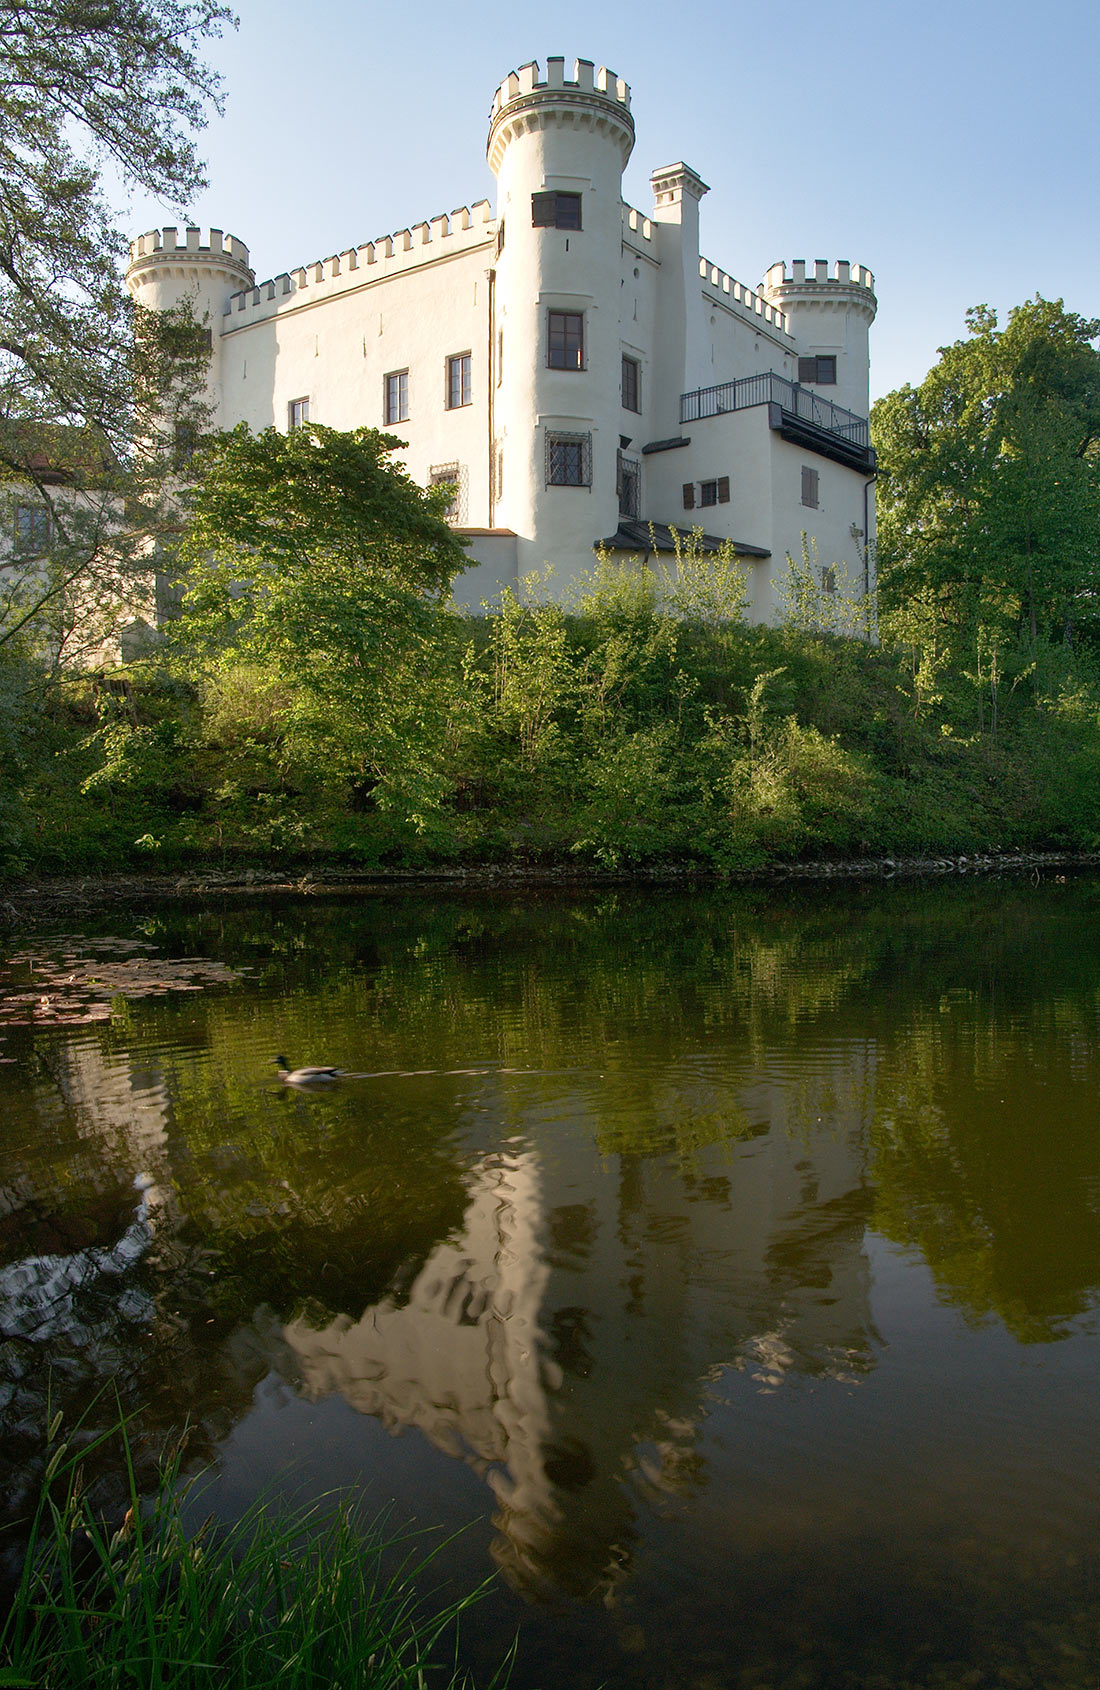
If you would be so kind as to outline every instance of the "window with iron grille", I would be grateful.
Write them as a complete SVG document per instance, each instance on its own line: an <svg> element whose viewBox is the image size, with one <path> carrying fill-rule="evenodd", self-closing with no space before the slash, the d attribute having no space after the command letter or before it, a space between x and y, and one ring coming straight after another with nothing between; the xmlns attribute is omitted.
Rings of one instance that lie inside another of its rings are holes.
<svg viewBox="0 0 1100 1690"><path fill-rule="evenodd" d="M464 407L470 404L472 399L471 371L471 354L466 353L447 358L447 408L451 409Z"/></svg>
<svg viewBox="0 0 1100 1690"><path fill-rule="evenodd" d="M623 354L622 359L621 390L623 407L636 413L641 412L640 393L640 366L638 360Z"/></svg>
<svg viewBox="0 0 1100 1690"><path fill-rule="evenodd" d="M14 542L16 551L39 556L49 548L52 530L51 513L45 505L16 504L14 516Z"/></svg>
<svg viewBox="0 0 1100 1690"><path fill-rule="evenodd" d="M547 367L567 370L581 370L584 366L584 319L582 313L550 310L548 314Z"/></svg>
<svg viewBox="0 0 1100 1690"><path fill-rule="evenodd" d="M620 448L617 457L617 483L619 515L637 519L640 513L640 464L639 459L627 456Z"/></svg>
<svg viewBox="0 0 1100 1690"><path fill-rule="evenodd" d="M546 431L546 485L551 486L567 486L590 487L592 480L591 434L566 434Z"/></svg>
<svg viewBox="0 0 1100 1690"><path fill-rule="evenodd" d="M803 506L811 508L819 508L819 472L814 468L807 466L803 466L801 472L801 502Z"/></svg>
<svg viewBox="0 0 1100 1690"><path fill-rule="evenodd" d="M446 520L453 524L462 524L466 522L468 513L468 474L466 465L455 462L446 464L432 465L429 470L429 486L449 485L453 486L454 494L444 513Z"/></svg>
<svg viewBox="0 0 1100 1690"><path fill-rule="evenodd" d="M820 385L836 385L836 355L816 355L808 357L800 357L798 361L798 382Z"/></svg>
<svg viewBox="0 0 1100 1690"><path fill-rule="evenodd" d="M309 421L310 402L308 396L289 401L288 408L288 427L291 432Z"/></svg>
<svg viewBox="0 0 1100 1690"><path fill-rule="evenodd" d="M409 419L409 374L408 369L390 373L385 376L384 401L384 420L387 425Z"/></svg>
<svg viewBox="0 0 1100 1690"><path fill-rule="evenodd" d="M537 227L554 227L567 230L579 230L581 226L581 195L575 192L545 191L532 193L532 226Z"/></svg>

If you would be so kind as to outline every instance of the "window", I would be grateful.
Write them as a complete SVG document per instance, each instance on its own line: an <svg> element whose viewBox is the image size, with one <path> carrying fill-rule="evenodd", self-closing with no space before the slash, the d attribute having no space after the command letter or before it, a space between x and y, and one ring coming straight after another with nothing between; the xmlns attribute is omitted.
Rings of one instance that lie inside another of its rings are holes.
<svg viewBox="0 0 1100 1690"><path fill-rule="evenodd" d="M537 227L553 227L569 230L578 230L582 227L581 216L581 194L574 192L547 191L532 194L532 226Z"/></svg>
<svg viewBox="0 0 1100 1690"><path fill-rule="evenodd" d="M583 314L551 310L548 314L548 334L547 357L548 367L566 370L583 370Z"/></svg>
<svg viewBox="0 0 1100 1690"><path fill-rule="evenodd" d="M617 459L617 468L619 515L636 519L640 513L640 464L638 459L626 456L620 448Z"/></svg>
<svg viewBox="0 0 1100 1690"><path fill-rule="evenodd" d="M15 506L15 528L14 532L15 550L39 556L49 548L52 528L50 511L46 506L19 504Z"/></svg>
<svg viewBox="0 0 1100 1690"><path fill-rule="evenodd" d="M472 397L471 382L471 354L465 353L460 355L450 357L447 361L447 408L452 409L470 405Z"/></svg>
<svg viewBox="0 0 1100 1690"><path fill-rule="evenodd" d="M401 371L390 373L385 376L385 393L384 420L387 425L407 420L409 416L408 387L408 369Z"/></svg>
<svg viewBox="0 0 1100 1690"><path fill-rule="evenodd" d="M836 385L836 355L816 355L808 357L800 357L798 361L798 382L803 383L810 383L818 385Z"/></svg>
<svg viewBox="0 0 1100 1690"><path fill-rule="evenodd" d="M429 472L429 486L450 485L454 488L453 496L444 513L446 520L455 524L465 522L467 517L468 493L468 479L466 466L458 463L431 465Z"/></svg>
<svg viewBox="0 0 1100 1690"><path fill-rule="evenodd" d="M190 463L199 444L199 433L194 424L185 422L176 422L174 426L173 458L174 468L183 469Z"/></svg>
<svg viewBox="0 0 1100 1690"><path fill-rule="evenodd" d="M548 486L569 486L590 487L592 478L591 459L591 434L561 434L546 432L546 482Z"/></svg>
<svg viewBox="0 0 1100 1690"><path fill-rule="evenodd" d="M689 510L696 506L707 507L730 502L730 479L726 475L696 483L684 483L682 489L684 509Z"/></svg>
<svg viewBox="0 0 1100 1690"><path fill-rule="evenodd" d="M832 595L837 592L837 580L835 567L830 565L821 566L821 582L823 594Z"/></svg>
<svg viewBox="0 0 1100 1690"><path fill-rule="evenodd" d="M641 412L640 393L640 366L637 360L624 354L622 360L621 390L623 407L636 413Z"/></svg>
<svg viewBox="0 0 1100 1690"><path fill-rule="evenodd" d="M819 473L816 469L803 465L801 472L801 502L803 506L815 509L819 507Z"/></svg>
<svg viewBox="0 0 1100 1690"><path fill-rule="evenodd" d="M310 402L308 397L302 397L289 402L288 409L288 427L291 432L309 421L309 412Z"/></svg>

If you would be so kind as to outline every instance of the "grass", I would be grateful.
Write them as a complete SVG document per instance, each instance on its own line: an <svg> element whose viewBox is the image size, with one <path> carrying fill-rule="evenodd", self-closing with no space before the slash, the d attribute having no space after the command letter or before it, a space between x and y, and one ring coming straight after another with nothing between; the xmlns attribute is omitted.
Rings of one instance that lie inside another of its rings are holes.
<svg viewBox="0 0 1100 1690"><path fill-rule="evenodd" d="M186 1528L184 1517L192 1484L180 1479L183 1438L163 1465L153 1497L141 1498L125 1426L76 1452L58 1438L60 1417L54 1417L45 1481L32 1519L20 1582L0 1634L0 1686L42 1690L206 1690L254 1690L278 1684L280 1690L427 1690L473 1690L455 1658L459 1618L479 1592L428 1613L415 1591L432 1554L407 1555L397 1573L389 1570L400 1547L377 1531L365 1536L348 1504L325 1503L289 1514L259 1503L232 1527ZM83 1461L111 1435L119 1437L129 1505L120 1524L105 1525L84 1489ZM506 1676L506 1665L492 1680L498 1686Z"/></svg>

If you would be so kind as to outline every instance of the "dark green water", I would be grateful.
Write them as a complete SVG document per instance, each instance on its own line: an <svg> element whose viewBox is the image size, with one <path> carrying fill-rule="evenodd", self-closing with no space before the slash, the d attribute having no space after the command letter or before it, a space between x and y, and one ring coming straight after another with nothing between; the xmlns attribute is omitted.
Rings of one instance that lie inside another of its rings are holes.
<svg viewBox="0 0 1100 1690"><path fill-rule="evenodd" d="M13 939L0 1015L0 1388L4 1492L13 1515L39 1475L47 1396L91 1429L114 1410L96 1391L117 1388L148 1468L167 1429L192 1422L191 1461L214 1470L205 1505L229 1517L260 1491L300 1498L345 1486L392 1521L461 1532L438 1555L438 1580L461 1589L500 1574L464 1632L465 1655L481 1671L521 1627L515 1686L793 1690L966 1686L1096 1687L1100 1670L1100 883L1073 879L771 892L425 896L121 914ZM368 1073L320 1094L280 1086L270 1059L275 1051ZM96 992L110 1017L72 1024Z"/></svg>

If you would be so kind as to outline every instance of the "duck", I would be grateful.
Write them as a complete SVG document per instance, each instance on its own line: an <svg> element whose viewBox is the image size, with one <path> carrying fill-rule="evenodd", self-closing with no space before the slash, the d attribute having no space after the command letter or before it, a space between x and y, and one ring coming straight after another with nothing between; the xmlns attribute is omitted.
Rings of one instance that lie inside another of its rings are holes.
<svg viewBox="0 0 1100 1690"><path fill-rule="evenodd" d="M337 1081L343 1077L345 1070L329 1066L309 1066L296 1069L291 1069L285 1056L278 1054L273 1059L279 1070L279 1078L283 1083L293 1085L304 1085Z"/></svg>

